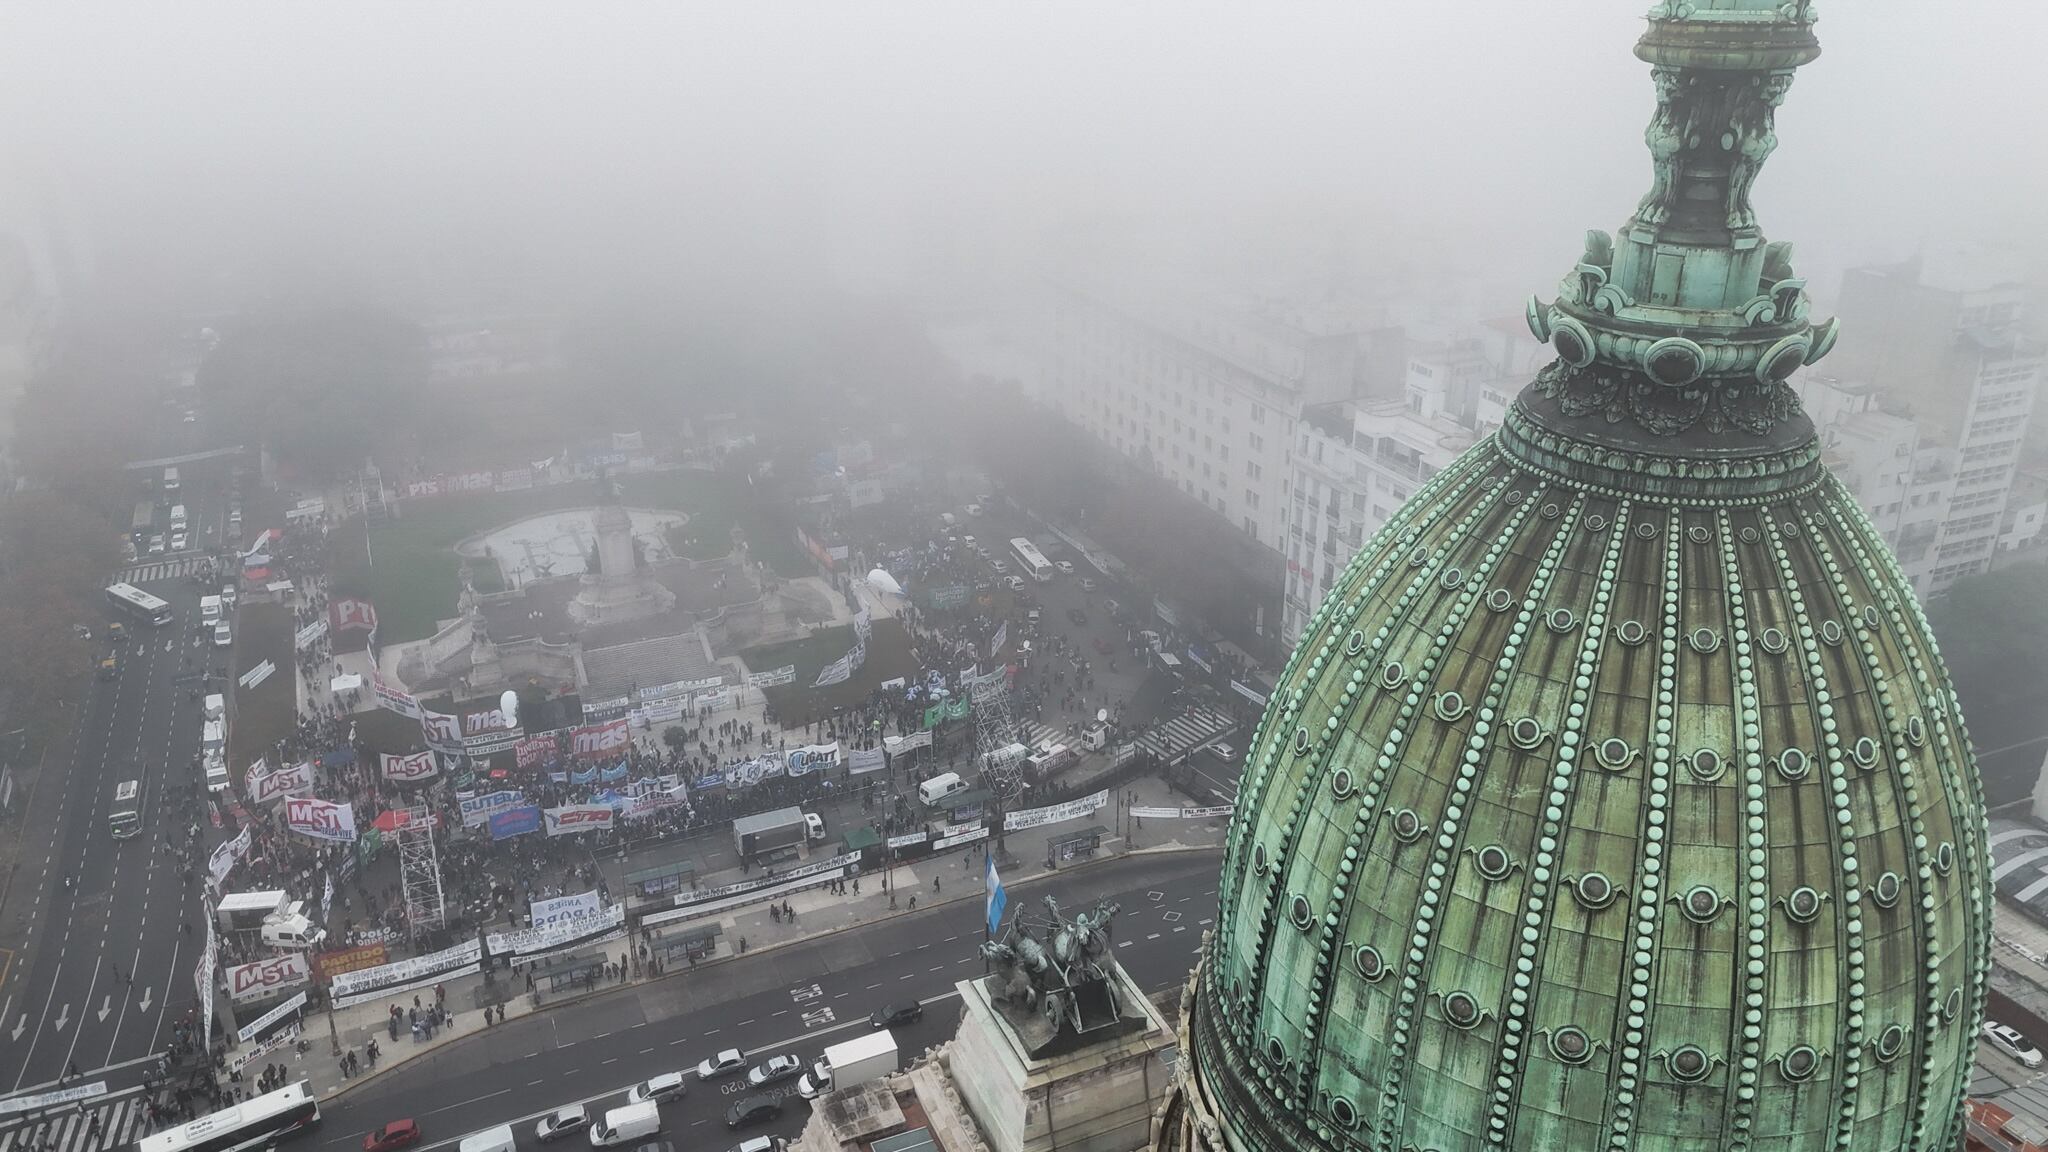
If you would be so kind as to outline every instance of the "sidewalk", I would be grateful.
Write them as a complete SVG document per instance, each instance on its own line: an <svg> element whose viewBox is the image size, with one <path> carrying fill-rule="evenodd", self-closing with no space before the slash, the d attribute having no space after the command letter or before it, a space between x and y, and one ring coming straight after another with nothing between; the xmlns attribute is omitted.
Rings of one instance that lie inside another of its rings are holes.
<svg viewBox="0 0 2048 1152"><path fill-rule="evenodd" d="M687 979L697 965L665 966L659 977L638 959L641 938L631 937L588 949L630 958L626 979L601 982L583 992L539 993L537 1007L520 972L497 973L495 981L478 974L445 982L452 1024L429 1041L415 1043L404 1026L393 1041L385 1025L393 1003L411 1007L413 992L308 1017L303 1028L309 1049L303 1056L286 1049L256 1062L284 1062L293 1078L306 1078L319 1097L328 1098L427 1053L487 1030L480 1013L484 1006L503 1004L507 1021L538 1011L551 1011L572 1000L624 985L666 978ZM786 896L795 916L781 923L770 917L766 900L650 933L651 954L660 955L662 943L715 928L718 937L712 952L697 964L718 963L738 956L738 940L746 938L748 955L909 912L909 897L917 896L919 908L982 897L981 852L967 849L894 866L891 878L900 909L892 910L879 871L862 874L860 895L836 896L821 886ZM1135 834L1136 846L1112 829L1091 861L1076 861L1067 868L1119 857L1131 851L1161 852L1218 848L1224 840L1225 819L1156 822ZM1078 819L1007 834L1007 882L1048 873L1044 856L1046 838L1115 822L1113 807ZM333 1046L358 1053L373 1038L382 1051L375 1071L344 1079ZM1144 778L1129 785L1140 805L1176 806L1184 801L1155 778ZM714 887L746 878L738 868L698 876L700 887ZM613 860L604 865L615 892L624 890ZM421 1004L432 1003L432 989L419 992ZM936 897L931 889L935 877L942 887Z"/></svg>

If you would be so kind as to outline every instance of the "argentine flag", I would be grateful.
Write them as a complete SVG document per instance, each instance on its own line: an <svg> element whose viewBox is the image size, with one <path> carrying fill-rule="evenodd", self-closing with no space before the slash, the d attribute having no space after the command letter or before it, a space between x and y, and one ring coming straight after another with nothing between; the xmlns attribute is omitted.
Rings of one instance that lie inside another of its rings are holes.
<svg viewBox="0 0 2048 1152"><path fill-rule="evenodd" d="M987 853L986 858L985 882L986 902L986 924L988 936L992 937L996 935L1006 906L1006 893L997 872L992 853Z"/></svg>

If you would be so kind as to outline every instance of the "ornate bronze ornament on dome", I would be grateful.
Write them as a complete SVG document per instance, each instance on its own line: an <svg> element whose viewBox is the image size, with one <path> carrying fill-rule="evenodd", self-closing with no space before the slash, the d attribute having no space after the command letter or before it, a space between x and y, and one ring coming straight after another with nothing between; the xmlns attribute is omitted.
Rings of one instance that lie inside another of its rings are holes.
<svg viewBox="0 0 2048 1152"><path fill-rule="evenodd" d="M1497 844L1490 844L1475 850L1467 849L1472 853L1476 869L1481 877L1491 882L1498 882L1507 879L1516 866L1506 849Z"/></svg>
<svg viewBox="0 0 2048 1152"><path fill-rule="evenodd" d="M1811 924L1818 918L1824 906L1832 898L1810 886L1801 886L1779 901L1787 917L1799 924Z"/></svg>
<svg viewBox="0 0 2048 1152"><path fill-rule="evenodd" d="M1670 898L1678 904L1683 915L1694 923L1706 924L1715 921L1729 902L1712 888L1700 883Z"/></svg>

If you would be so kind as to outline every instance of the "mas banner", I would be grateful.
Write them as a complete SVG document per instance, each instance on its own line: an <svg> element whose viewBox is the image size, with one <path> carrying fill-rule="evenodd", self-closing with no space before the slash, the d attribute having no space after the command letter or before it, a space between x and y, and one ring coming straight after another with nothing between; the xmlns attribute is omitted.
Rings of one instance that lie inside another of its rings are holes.
<svg viewBox="0 0 2048 1152"><path fill-rule="evenodd" d="M547 836L555 837L593 831L608 831L613 827L617 814L612 807L601 805L571 805L545 810ZM493 832L496 839L495 826Z"/></svg>
<svg viewBox="0 0 2048 1152"><path fill-rule="evenodd" d="M415 782L430 779L439 773L439 765L435 754L431 749L405 756L381 755L383 779L396 782Z"/></svg>
<svg viewBox="0 0 2048 1152"><path fill-rule="evenodd" d="M289 798L285 806L285 822L289 829L315 839L338 842L353 842L357 837L352 806L348 804L335 804L313 798Z"/></svg>
<svg viewBox="0 0 2048 1152"><path fill-rule="evenodd" d="M847 753L846 760L849 772L853 774L862 774L879 770L886 766L886 758L882 748L854 750Z"/></svg>
<svg viewBox="0 0 2048 1152"><path fill-rule="evenodd" d="M605 756L620 752L629 745L631 738L629 720L622 716L617 719L596 725L587 725L573 729L571 733L572 755L578 758L587 758Z"/></svg>
<svg viewBox="0 0 2048 1152"><path fill-rule="evenodd" d="M796 665L790 664L772 670L750 673L746 681L750 686L761 688L781 686L793 683L796 677Z"/></svg>
<svg viewBox="0 0 2048 1152"><path fill-rule="evenodd" d="M356 598L337 598L329 602L329 627L336 634L352 630L368 632L376 630L377 620L374 608L369 601Z"/></svg>
<svg viewBox="0 0 2048 1152"><path fill-rule="evenodd" d="M416 698L385 679L374 668L370 673L373 693L379 706L415 719L421 718L422 710Z"/></svg>
<svg viewBox="0 0 2048 1152"><path fill-rule="evenodd" d="M492 841L504 840L536 831L541 827L541 810L536 805L526 805L508 809L492 814L488 819Z"/></svg>
<svg viewBox="0 0 2048 1152"><path fill-rule="evenodd" d="M305 953L287 953L255 962L230 967L225 971L230 998L239 1001L274 994L309 982L312 973Z"/></svg>

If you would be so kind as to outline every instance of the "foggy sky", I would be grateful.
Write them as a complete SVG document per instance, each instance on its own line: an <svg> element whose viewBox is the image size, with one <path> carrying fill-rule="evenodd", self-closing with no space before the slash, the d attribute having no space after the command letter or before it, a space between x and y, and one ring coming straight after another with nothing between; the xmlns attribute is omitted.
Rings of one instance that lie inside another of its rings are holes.
<svg viewBox="0 0 2048 1152"><path fill-rule="evenodd" d="M1555 0L1549 3L1159 3L387 4L13 4L0 19L0 228L13 205L61 199L105 253L148 254L203 284L240 260L344 260L370 278L467 268L487 278L572 268L593 279L646 273L649 265L899 271L927 260L1022 268L1076 222L1208 246L1341 244L1353 259L1452 278L1488 269L1512 295L1550 291L1589 227L1615 228L1648 185L1642 132L1653 98L1646 67L1630 53L1648 0ZM1778 121L1780 144L1755 193L1766 232L1798 243L1803 273L1828 297L1841 266L1904 256L1930 239L1989 238L2038 250L2048 183L2048 90L2032 57L2048 42L2048 10L2018 1L1859 0L1822 5L1822 59L1802 70Z"/></svg>

